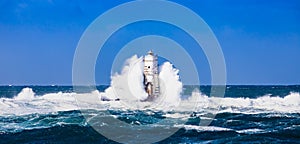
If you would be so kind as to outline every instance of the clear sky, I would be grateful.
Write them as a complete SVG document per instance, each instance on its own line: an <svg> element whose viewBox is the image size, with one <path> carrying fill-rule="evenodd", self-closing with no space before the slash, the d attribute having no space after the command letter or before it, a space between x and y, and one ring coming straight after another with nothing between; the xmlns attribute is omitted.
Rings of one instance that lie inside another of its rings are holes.
<svg viewBox="0 0 300 144"><path fill-rule="evenodd" d="M215 34L222 48L226 62L227 70L227 84L300 84L300 0L240 0L236 1L222 0L210 1L212 0L176 0L175 2L189 8L195 12L205 20ZM72 84L72 68L73 56L78 42L84 31L92 21L107 10L125 2L124 0L112 1L108 0L104 1L94 1L76 0L72 1L64 0L56 0L40 1L30 0L26 1L20 0L0 0L0 85L68 85ZM95 74L104 76L98 83L109 83L109 76L111 65L108 65L106 70L97 70ZM125 32L130 36L132 31L143 29L143 24L136 24L119 31L119 35ZM163 35L168 33L165 26L162 25L157 27L148 29L145 33L154 33L159 30ZM200 68L199 66L198 71L204 71L202 77L208 77L209 70ZM209 78L203 78L202 82L209 84ZM114 51L120 50L110 46L109 50ZM151 23L143 23L149 27L156 24ZM194 51L191 47L191 53Z"/></svg>

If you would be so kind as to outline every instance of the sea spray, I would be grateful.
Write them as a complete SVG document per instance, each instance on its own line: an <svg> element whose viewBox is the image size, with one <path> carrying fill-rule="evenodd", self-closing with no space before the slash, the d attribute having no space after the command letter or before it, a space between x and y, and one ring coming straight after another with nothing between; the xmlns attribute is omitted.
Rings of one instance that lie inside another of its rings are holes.
<svg viewBox="0 0 300 144"><path fill-rule="evenodd" d="M115 73L111 78L111 86L105 90L105 92L101 94L103 98L104 97L112 100L117 98L123 101L129 101L137 103L137 101L145 100L148 96L144 89L143 80L143 64L142 57L139 58L135 55L128 59L127 59L121 73ZM182 84L179 77L179 70L174 68L170 62L165 62L160 66L159 77L160 91L161 89L160 95L158 99L153 101L150 107L159 107L178 106L181 100L180 95L182 91Z"/></svg>
<svg viewBox="0 0 300 144"><path fill-rule="evenodd" d="M61 111L77 110L78 108L74 95L76 94L74 93L64 93L60 92L54 93L49 93L42 95L37 95L33 92L32 88L23 88L21 92L16 96L12 98L0 98L0 115L11 115L9 114L18 115L24 115L36 113L44 114L49 113Z"/></svg>
<svg viewBox="0 0 300 144"><path fill-rule="evenodd" d="M27 87L28 88L23 88L21 92L14 98L17 100L28 100L33 99L35 94L32 89Z"/></svg>
<svg viewBox="0 0 300 144"><path fill-rule="evenodd" d="M300 93L296 92L292 92L287 95L282 97L266 95L255 98L250 98L240 97L236 98L230 97L220 98L210 97L204 94L197 90L195 90L188 99L181 100L180 105L174 111L188 111L192 112L197 111L207 111L216 110L215 113L230 112L250 114L270 112L289 113L300 113ZM8 114L19 115L29 114L36 113L45 113L62 111L77 110L79 109L75 98L76 95L82 95L87 98L95 95L99 95L99 91L95 91L88 93L78 94L65 92L49 93L41 95L34 95L32 88L25 88L18 94L12 98L0 98L0 115ZM126 107L119 102L121 101L106 101L108 102L103 102L103 106L108 106L102 109L122 109L137 110L137 108ZM98 109L97 106L87 103L91 108ZM164 106L159 106L155 109L161 110L165 110ZM26 94L30 98L23 99ZM219 107L221 109L215 109Z"/></svg>
<svg viewBox="0 0 300 144"><path fill-rule="evenodd" d="M160 87L161 91L160 100L163 100L163 104L168 106L178 106L181 100L182 87L182 83L180 81L179 74L179 70L174 68L172 64L169 62L165 62L160 68L159 78L160 82Z"/></svg>
<svg viewBox="0 0 300 144"><path fill-rule="evenodd" d="M102 93L102 96L112 100L115 99L128 100L132 101L139 100L143 100L147 98L147 94L144 90L143 81L143 74L142 69L143 67L142 58L138 58L136 54L130 58L126 60L125 64L120 74L119 73L115 73L111 78L111 86L105 90L105 93Z"/></svg>
<svg viewBox="0 0 300 144"><path fill-rule="evenodd" d="M182 83L180 82L179 71L170 62L166 62L161 65L159 69L159 76L161 92L161 96L152 102L147 102L141 101L147 98L147 94L144 89L143 80L143 62L141 57L134 55L126 61L122 70L120 73L115 73L111 78L111 86L103 91L102 92L94 91L81 94L65 92L49 93L41 95L36 95L31 88L23 88L21 92L12 98L0 98L0 114L14 114L19 115L31 113L43 113L63 111L83 109L83 107L78 107L75 98L79 96L87 100L91 97L97 97L97 103L88 103L92 101L88 101L81 105L86 105L86 108L99 110L108 109L121 109L136 110L153 109L166 111L170 110L195 112L200 111L208 111L216 113L228 112L245 113L252 113L277 112L300 113L300 96L299 92L291 92L287 95L281 97L268 95L248 97L227 97L223 98L215 97L210 97L202 93L198 89L194 90L189 98L181 99L182 87ZM100 102L103 97L113 100L112 101ZM120 101L113 101L118 98L120 98Z"/></svg>
<svg viewBox="0 0 300 144"><path fill-rule="evenodd" d="M289 94L283 97L266 95L255 98L250 98L240 97L236 98L228 97L223 98L213 97L209 97L205 95L204 95L200 92L194 91L189 99L185 100L189 106L190 105L196 103L198 110L205 109L216 109L218 114L219 113L226 112L243 113L252 114L270 112L276 112L295 113L299 113L300 111L299 106L300 108L300 93L292 92Z"/></svg>

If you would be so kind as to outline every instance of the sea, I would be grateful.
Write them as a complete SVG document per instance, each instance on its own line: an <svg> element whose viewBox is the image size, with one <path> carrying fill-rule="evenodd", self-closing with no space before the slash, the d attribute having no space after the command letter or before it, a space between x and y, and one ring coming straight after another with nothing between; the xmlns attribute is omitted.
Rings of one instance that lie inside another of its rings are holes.
<svg viewBox="0 0 300 144"><path fill-rule="evenodd" d="M77 93L72 86L15 86L12 85L8 86L0 86L0 143L111 143L300 143L300 85L226 85L224 96L211 96L212 86L208 85L183 85L178 105L166 108L144 107L131 107L123 103L121 98L117 100L103 99L99 98L101 108L91 106L87 109L82 109L78 104L76 97ZM83 92L80 96L99 95L109 88L109 85L96 86L97 91ZM160 105L166 105L165 102Z"/></svg>

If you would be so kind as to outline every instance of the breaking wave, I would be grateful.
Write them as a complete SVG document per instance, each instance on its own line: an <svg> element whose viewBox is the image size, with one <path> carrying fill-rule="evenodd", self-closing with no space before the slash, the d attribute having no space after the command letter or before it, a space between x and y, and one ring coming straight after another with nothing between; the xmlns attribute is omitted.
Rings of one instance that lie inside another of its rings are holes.
<svg viewBox="0 0 300 144"><path fill-rule="evenodd" d="M139 58L135 55L126 61L124 66L120 74L116 73L112 76L111 85L108 89L106 89L104 93L101 93L101 96L110 99L115 99L117 98L123 100L128 100L132 101L137 100L145 100L148 96L144 89L143 80L143 66L142 57ZM163 100L163 103L179 105L178 104L180 101L180 95L182 91L182 84L179 80L179 70L174 68L170 62L164 62L159 68L159 75L161 98L160 100Z"/></svg>
<svg viewBox="0 0 300 144"><path fill-rule="evenodd" d="M184 89L179 77L179 70L175 68L171 63L167 62L163 63L159 69L160 90L161 94L155 101L144 101L147 97L143 84L143 66L142 59L135 55L126 61L121 73L115 73L111 78L111 84L108 88L82 93L77 93L70 87L58 90L54 88L34 86L32 87L19 87L18 94L9 92L11 88L3 87L0 94L5 97L0 98L0 138L3 143L28 143L55 142L60 143L71 137L77 143L96 138L96 143L108 143L111 141L105 137L99 135L91 126L96 126L105 127L110 124L115 129L112 131L115 135L116 129L120 128L119 122L108 124L105 120L112 117L130 124L124 127L129 130L136 125L140 125L139 130L133 129L138 132L133 136L140 137L144 136L139 133L140 128L150 129L159 127L163 130L178 129L176 133L169 138L165 139L162 143L193 143L197 142L212 143L226 143L241 139L242 136L245 140L253 139L253 134L268 139L272 136L277 136L279 140L284 139L288 141L278 141L282 143L290 142L294 143L299 141L299 132L300 94L297 87L288 89L284 86L285 93L283 94L275 91L275 87L265 88L275 92L270 95L265 95L264 88L257 86L255 90L251 90L247 97L237 97L236 93L243 93L245 90L238 86L228 87L231 93L230 97L210 97L205 89L201 89L203 93L198 89L193 86L188 86ZM38 138L38 141L32 141L31 137ZM103 118L104 121L99 121L98 117ZM161 135L160 130L156 135ZM136 143L142 143L139 141L133 141Z"/></svg>
<svg viewBox="0 0 300 144"><path fill-rule="evenodd" d="M160 66L159 71L160 86L161 96L156 100L152 102L140 102L148 97L144 90L143 81L143 67L142 58L135 55L126 61L121 73L115 73L111 78L111 86L103 91L101 92L97 90L87 93L64 92L50 93L40 95L36 95L30 87L25 88L13 98L0 98L0 115L10 114L21 115L36 113L49 113L62 111L79 110L77 97L81 97L84 99L95 98L102 103L88 103L92 101L86 101L87 108L101 110L113 109L134 110L147 110L185 112L200 112L221 113L225 112L236 113L257 113L272 112L295 113L300 113L300 94L296 92L292 92L284 97L266 95L255 98L247 98L241 97L237 98L227 97L223 98L215 97L210 97L202 93L197 89L194 90L190 96L183 96L188 98L182 98L183 87L179 77L179 70L173 67L172 63L166 62ZM110 100L112 101L101 101L102 99ZM119 101L115 101L115 99L119 99Z"/></svg>
<svg viewBox="0 0 300 144"><path fill-rule="evenodd" d="M284 97L272 97L268 95L255 98L222 98L210 97L201 93L202 92L194 91L189 99L184 99L180 101L180 106L173 110L180 112L184 111L186 112L190 111L191 112L207 112L209 111L217 113L222 113L226 112L235 113L246 113L244 114L263 113L270 112L274 113L278 112L283 113L300 113L300 93L291 93ZM51 93L39 96L34 93L31 88L24 88L18 95L12 98L0 98L0 115L23 115L37 113L50 113L62 111L78 110L79 109L76 102L75 95L84 95L87 97L96 95L100 95L100 91L96 91L89 93L82 94L72 93L64 93L60 92L56 93ZM123 106L120 101L107 101L103 103L106 106L101 108L105 109L131 109ZM156 110L165 110L158 107ZM194 105L196 107L193 109Z"/></svg>
<svg viewBox="0 0 300 144"><path fill-rule="evenodd" d="M247 113L251 114L255 113L276 112L296 113L300 112L299 106L300 108L300 94L297 92L292 92L289 94L283 97L266 95L256 98L242 98L244 97L236 98L227 97L223 98L213 97L209 97L198 92L199 91L194 91L191 97L189 98L190 102L196 102L198 105L198 107L210 109L211 108L215 108L219 107L218 113L228 112L233 113Z"/></svg>

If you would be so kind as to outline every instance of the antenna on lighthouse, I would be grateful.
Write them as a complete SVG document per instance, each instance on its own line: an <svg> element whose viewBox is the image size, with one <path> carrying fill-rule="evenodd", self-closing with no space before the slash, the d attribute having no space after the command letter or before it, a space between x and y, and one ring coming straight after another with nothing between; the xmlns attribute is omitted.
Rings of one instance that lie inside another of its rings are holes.
<svg viewBox="0 0 300 144"><path fill-rule="evenodd" d="M145 55L143 60L144 62L144 83L145 91L147 92L148 96L147 100L152 100L159 96L160 92L159 84L158 69L158 62L156 54L155 56L152 50L150 50L146 56Z"/></svg>

